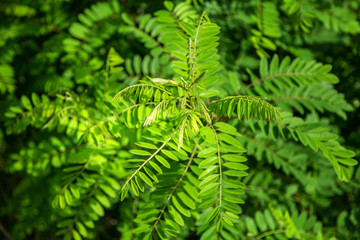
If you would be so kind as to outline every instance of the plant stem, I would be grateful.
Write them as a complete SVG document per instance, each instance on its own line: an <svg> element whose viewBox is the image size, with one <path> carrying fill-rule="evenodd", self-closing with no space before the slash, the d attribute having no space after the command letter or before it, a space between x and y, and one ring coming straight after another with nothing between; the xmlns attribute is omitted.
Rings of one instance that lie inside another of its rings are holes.
<svg viewBox="0 0 360 240"><path fill-rule="evenodd" d="M255 238L257 240L261 239L267 236L279 233L285 232L287 230L285 229L276 229L278 230L274 230L266 232L260 235Z"/></svg>
<svg viewBox="0 0 360 240"><path fill-rule="evenodd" d="M165 211L166 207L167 207L170 200L178 186L182 181L184 176L185 176L191 164L196 152L199 145L197 142L192 153L186 166L184 171L174 187L173 188L172 192L170 193L168 199L167 197L166 202L164 205L151 230L150 229L150 234L156 226L160 220L162 216Z"/></svg>
<svg viewBox="0 0 360 240"><path fill-rule="evenodd" d="M157 153L161 151L172 138L176 133L178 130L178 129L172 133L170 137L156 150L149 158L144 161L144 163L139 166L136 170L127 180L123 186L121 190L122 192L128 184L131 179L147 164Z"/></svg>
<svg viewBox="0 0 360 240"><path fill-rule="evenodd" d="M6 239L10 240L14 240L13 239L10 233L6 230L4 226L0 223L0 232L4 233L3 234L6 238Z"/></svg>
<svg viewBox="0 0 360 240"><path fill-rule="evenodd" d="M219 208L223 207L222 206L222 166L220 152L220 148L219 141L216 130L215 129L213 125L212 124L210 125L213 130L215 134L216 141L217 147L218 160L219 168L219 188L220 186L219 193Z"/></svg>

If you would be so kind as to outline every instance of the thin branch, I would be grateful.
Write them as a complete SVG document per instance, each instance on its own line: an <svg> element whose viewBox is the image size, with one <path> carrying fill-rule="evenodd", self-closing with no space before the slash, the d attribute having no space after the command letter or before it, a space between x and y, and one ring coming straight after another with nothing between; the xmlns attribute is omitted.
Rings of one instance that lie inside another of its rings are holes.
<svg viewBox="0 0 360 240"><path fill-rule="evenodd" d="M139 199L137 196L133 202L133 204L131 213L131 217L130 228L129 226L130 230L130 234L131 232L130 239L134 238L133 237L134 223L135 215L137 211L139 200Z"/></svg>
<svg viewBox="0 0 360 240"><path fill-rule="evenodd" d="M243 99L248 101L250 100L254 102L255 101L261 102L264 105L262 106L267 105L267 108L271 109L275 111L275 115L274 118L276 118L276 113L281 122L281 115L279 111L271 104L264 100L258 97L250 96L245 96L239 95L241 96L233 96L227 97L223 99L218 100L211 102L211 104L209 105L217 104L221 102L224 102L232 100ZM272 118L271 117L270 112L268 115L268 118ZM268 120L271 121L270 119ZM239 104L238 102L237 104Z"/></svg>
<svg viewBox="0 0 360 240"><path fill-rule="evenodd" d="M192 153L186 166L184 171L179 179L173 188L172 192L171 192L166 200L166 201L155 222L151 230L150 229L150 233L152 232L160 220L165 211L166 207L167 207L170 200L177 188L182 181L188 170L191 164L193 159L194 159L195 154L199 145L197 142Z"/></svg>
<svg viewBox="0 0 360 240"><path fill-rule="evenodd" d="M114 101L115 100L120 98L122 94L123 93L127 90L138 87L150 87L155 88L164 92L172 96L173 96L173 94L167 91L167 90L156 85L144 83L140 84L138 84L127 87L123 89L114 96L112 100Z"/></svg>
<svg viewBox="0 0 360 240"><path fill-rule="evenodd" d="M90 201L92 196L93 196L99 185L99 182L103 179L103 175L99 175L99 176L96 180L96 181L91 188L91 190L87 193L86 197L82 202L79 209L77 210L75 215L73 216L76 216L73 220L72 224L69 226L69 230L67 232L73 236L72 231L73 228L74 230L74 226L78 220L81 212L84 211L86 204Z"/></svg>
<svg viewBox="0 0 360 240"><path fill-rule="evenodd" d="M153 102L147 102L149 103L140 104L136 104L126 108L117 113L112 116L105 118L103 121L99 122L86 130L86 132L90 132L92 129L97 127L109 121L115 120L118 116L134 108L138 107L142 105L151 105L155 103Z"/></svg>
<svg viewBox="0 0 360 240"><path fill-rule="evenodd" d="M163 45L157 40L148 33L137 27L134 28L142 34L145 35L153 41L157 46L157 47L161 49L163 53L165 53L171 60L175 60L171 55L169 52L165 51L165 49Z"/></svg>
<svg viewBox="0 0 360 240"><path fill-rule="evenodd" d="M199 20L198 25L196 29L196 31L194 39L194 49L196 50L198 38L199 31L205 14L205 11L204 11L201 16Z"/></svg>
<svg viewBox="0 0 360 240"><path fill-rule="evenodd" d="M261 239L267 236L279 233L282 233L286 231L286 229L279 229L275 230L272 230L264 233L260 235L255 238L257 240Z"/></svg>
<svg viewBox="0 0 360 240"><path fill-rule="evenodd" d="M90 163L93 156L98 150L98 149L102 147L102 145L99 145L97 148L92 151L89 157L86 162L83 166L69 181L64 185L56 196L60 194L74 181L75 181L80 174L85 171Z"/></svg>
<svg viewBox="0 0 360 240"><path fill-rule="evenodd" d="M170 136L155 152L139 166L136 170L127 180L123 186L121 190L121 192L123 191L128 184L135 176L153 157L161 151L172 138L176 133L178 130L177 128L177 130L173 132Z"/></svg>
<svg viewBox="0 0 360 240"><path fill-rule="evenodd" d="M159 111L163 108L167 106L166 104L170 104L171 101L181 99L180 97L172 97L163 100L157 104L153 110L149 115L145 121L143 125L144 127L151 124L152 122L157 120L158 119ZM163 112L162 110L163 116L165 118L167 114L167 110L166 108Z"/></svg>
<svg viewBox="0 0 360 240"><path fill-rule="evenodd" d="M222 206L222 167L220 151L219 139L218 138L217 133L213 125L212 124L210 125L213 130L215 134L216 141L217 147L218 160L219 168L219 188L220 186L219 193L219 208L223 207Z"/></svg>
<svg viewBox="0 0 360 240"><path fill-rule="evenodd" d="M262 78L258 78L257 81L255 81L249 84L240 90L239 91L237 94L239 94L243 92L257 84L265 81L266 80L275 78L279 77L290 76L303 76L316 75L314 74L307 74L295 72L291 72L293 73L280 73L263 77Z"/></svg>
<svg viewBox="0 0 360 240"><path fill-rule="evenodd" d="M272 101L276 102L280 101L295 100L303 100L316 101L317 99L313 97L295 96L285 96L283 97L279 97L269 98L269 101Z"/></svg>
<svg viewBox="0 0 360 240"><path fill-rule="evenodd" d="M0 233L1 231L6 238L6 239L10 240L13 240L13 238L10 233L6 230L4 226L0 223Z"/></svg>

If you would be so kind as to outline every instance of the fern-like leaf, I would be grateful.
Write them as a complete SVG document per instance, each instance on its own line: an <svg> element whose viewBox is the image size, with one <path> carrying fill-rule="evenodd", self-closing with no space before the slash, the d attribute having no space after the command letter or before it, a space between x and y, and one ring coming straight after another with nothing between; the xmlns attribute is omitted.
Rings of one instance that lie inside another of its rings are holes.
<svg viewBox="0 0 360 240"><path fill-rule="evenodd" d="M332 66L330 65L325 65L313 61L307 62L304 60L298 58L292 61L289 57L285 57L280 63L279 57L275 54L269 65L267 58L263 57L260 63L260 78L258 78L249 70L248 70L252 83L240 90L240 92L253 88L260 95L268 96L267 92L271 92L278 95L281 89L283 89L300 86L313 86L313 85L321 82L338 83L339 79L334 74L330 73Z"/></svg>
<svg viewBox="0 0 360 240"><path fill-rule="evenodd" d="M236 96L232 97L227 97L223 99L215 101L210 104L210 110L216 114L219 119L223 115L230 118L234 114L236 109L237 118L242 119L244 116L247 120L253 117L261 119L266 119L269 121L275 121L278 117L281 121L281 115L277 109L267 102L259 98L250 96Z"/></svg>
<svg viewBox="0 0 360 240"><path fill-rule="evenodd" d="M172 95L171 93L167 91L164 87L158 85L148 84L136 84L138 85L133 85L126 88L117 93L114 97L113 100L118 100L122 99L129 100L131 99L132 101L142 103L146 103L152 99L157 100L164 99L164 100L168 98L168 95Z"/></svg>

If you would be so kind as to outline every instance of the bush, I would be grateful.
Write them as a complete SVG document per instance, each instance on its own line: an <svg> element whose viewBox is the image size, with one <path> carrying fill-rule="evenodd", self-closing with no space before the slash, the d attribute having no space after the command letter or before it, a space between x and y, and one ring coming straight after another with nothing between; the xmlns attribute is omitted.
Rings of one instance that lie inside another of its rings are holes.
<svg viewBox="0 0 360 240"><path fill-rule="evenodd" d="M1 149L0 170L1 187L0 232L7 239L328 239L356 239L360 237L359 227L360 207L356 204L360 187L360 171L355 158L359 150L358 97L355 93L360 87L356 81L358 48L359 22L356 14L360 7L357 1L335 2L324 0L315 2L290 0L258 1L150 1L67 1L40 3L32 1L6 1L0 4L0 101L2 110L0 136ZM352 126L346 126L347 117Z"/></svg>

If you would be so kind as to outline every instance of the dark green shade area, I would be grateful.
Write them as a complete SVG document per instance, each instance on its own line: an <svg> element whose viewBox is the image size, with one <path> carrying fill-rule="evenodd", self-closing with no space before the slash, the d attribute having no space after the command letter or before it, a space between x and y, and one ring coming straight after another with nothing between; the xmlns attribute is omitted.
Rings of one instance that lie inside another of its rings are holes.
<svg viewBox="0 0 360 240"><path fill-rule="evenodd" d="M360 239L360 169L358 163L360 147L360 61L360 3L356 0L341 1L325 0L248 0L185 0L181 1L71 0L4 0L0 5L0 239L13 240L83 239L122 240L144 239L257 240L313 239L324 240Z"/></svg>

